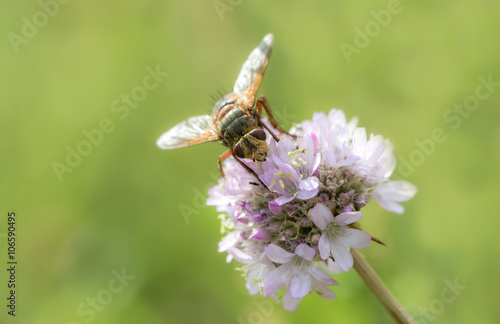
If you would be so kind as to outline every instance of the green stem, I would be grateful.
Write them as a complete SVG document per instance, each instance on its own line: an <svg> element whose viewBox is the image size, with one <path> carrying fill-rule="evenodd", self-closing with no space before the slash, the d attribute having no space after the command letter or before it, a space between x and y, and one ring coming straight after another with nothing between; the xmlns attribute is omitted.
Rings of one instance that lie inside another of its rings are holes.
<svg viewBox="0 0 500 324"><path fill-rule="evenodd" d="M354 268L375 296L397 323L404 324L416 324L415 320L410 315L401 305L385 285L370 265L366 260L363 254L361 254L358 250L350 249L354 259Z"/></svg>

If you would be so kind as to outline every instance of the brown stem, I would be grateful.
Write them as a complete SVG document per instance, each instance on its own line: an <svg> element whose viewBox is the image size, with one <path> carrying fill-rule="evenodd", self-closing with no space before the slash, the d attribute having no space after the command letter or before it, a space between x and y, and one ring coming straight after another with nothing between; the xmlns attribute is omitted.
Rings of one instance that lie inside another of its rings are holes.
<svg viewBox="0 0 500 324"><path fill-rule="evenodd" d="M357 250L351 248L351 252L354 259L354 268L375 296L397 323L406 324L416 324L415 320L410 315L401 305L388 289L370 265L366 260L363 254L362 254Z"/></svg>

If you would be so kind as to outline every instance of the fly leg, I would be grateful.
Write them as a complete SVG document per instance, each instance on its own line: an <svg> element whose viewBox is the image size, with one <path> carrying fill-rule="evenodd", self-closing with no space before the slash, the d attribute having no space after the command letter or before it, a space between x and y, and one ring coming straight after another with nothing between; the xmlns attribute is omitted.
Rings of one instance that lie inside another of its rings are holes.
<svg viewBox="0 0 500 324"><path fill-rule="evenodd" d="M258 99L257 104L257 112L260 118L261 114L262 107L264 108L269 118L271 125L275 128L281 132L291 136L293 136L286 131L278 125L271 112L271 109L264 96L262 96ZM273 137L275 137L274 134Z"/></svg>
<svg viewBox="0 0 500 324"><path fill-rule="evenodd" d="M222 178L226 179L225 178L225 175L223 171L222 165L222 161L226 159L227 158L232 155L232 151L230 150L229 150L223 154L219 157L218 163Z"/></svg>
<svg viewBox="0 0 500 324"><path fill-rule="evenodd" d="M263 182L253 170L245 164L233 153L233 156L236 161L250 173L254 175L259 182L266 188L269 190L270 190Z"/></svg>
<svg viewBox="0 0 500 324"><path fill-rule="evenodd" d="M266 188L269 189L262 181L254 171L240 160L232 151L233 150L229 150L223 154L219 157L218 163L222 178L223 178L225 182L225 175L223 171L222 165L222 161L223 161L230 156L233 155L234 159L243 167L250 173L254 175L259 182Z"/></svg>
<svg viewBox="0 0 500 324"><path fill-rule="evenodd" d="M273 132L269 127L260 121L259 122L259 126L260 126L266 129L273 137L276 141L277 142L279 142L279 139Z"/></svg>

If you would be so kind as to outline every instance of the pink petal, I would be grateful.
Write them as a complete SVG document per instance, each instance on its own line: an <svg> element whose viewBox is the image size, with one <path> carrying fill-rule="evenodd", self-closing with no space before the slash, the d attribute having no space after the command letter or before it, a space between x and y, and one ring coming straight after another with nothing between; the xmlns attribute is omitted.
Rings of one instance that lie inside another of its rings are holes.
<svg viewBox="0 0 500 324"><path fill-rule="evenodd" d="M321 160L321 155L322 154L318 153L314 156L312 166L310 169L310 173L312 174L316 171L320 164Z"/></svg>
<svg viewBox="0 0 500 324"><path fill-rule="evenodd" d="M366 129L361 127L362 128L356 128L353 133L352 143L351 145L353 153L357 155L358 153L362 153L364 151L366 144L367 140Z"/></svg>
<svg viewBox="0 0 500 324"><path fill-rule="evenodd" d="M380 206L387 210L398 214L402 214L404 211L404 207L396 202L384 200L376 197L375 196L376 200Z"/></svg>
<svg viewBox="0 0 500 324"><path fill-rule="evenodd" d="M330 241L330 247L332 255L334 258L336 262L341 268L343 270L346 272L353 266L353 259L351 254L349 250L349 246L340 242L337 240L333 241L335 242Z"/></svg>
<svg viewBox="0 0 500 324"><path fill-rule="evenodd" d="M361 158L361 157L354 155L350 155L345 159L341 161L340 161L334 165L335 168L339 168L344 166L348 166L353 164L362 159Z"/></svg>
<svg viewBox="0 0 500 324"><path fill-rule="evenodd" d="M314 266L309 270L309 274L316 280L320 283L324 285L339 285L337 284L339 283L332 279L332 277L325 272L319 268L315 266Z"/></svg>
<svg viewBox="0 0 500 324"><path fill-rule="evenodd" d="M357 126L359 122L359 118L357 116L353 116L355 117L352 117L350 121L349 120L347 127L348 125L348 127L351 131L352 132Z"/></svg>
<svg viewBox="0 0 500 324"><path fill-rule="evenodd" d="M336 166L338 161L334 152L330 150L322 150L322 154L327 164L333 167Z"/></svg>
<svg viewBox="0 0 500 324"><path fill-rule="evenodd" d="M266 275L262 282L263 290L263 297L267 297L277 292L283 288L288 282L287 269L281 266Z"/></svg>
<svg viewBox="0 0 500 324"><path fill-rule="evenodd" d="M299 192L296 196L296 198L303 200L306 200L315 197L318 193L319 189L317 188L314 189L310 191L299 191Z"/></svg>
<svg viewBox="0 0 500 324"><path fill-rule="evenodd" d="M332 109L328 114L328 119L330 123L341 124L342 126L346 125L347 122L345 114L342 109Z"/></svg>
<svg viewBox="0 0 500 324"><path fill-rule="evenodd" d="M336 297L336 294L330 289L326 286L319 284L315 284L313 290L314 288L315 293L319 295L321 297L325 299L330 300Z"/></svg>
<svg viewBox="0 0 500 324"><path fill-rule="evenodd" d="M341 226L345 226L349 224L351 224L357 221L363 217L361 216L363 216L361 212L345 212L335 216L333 221L336 225Z"/></svg>
<svg viewBox="0 0 500 324"><path fill-rule="evenodd" d="M259 240L264 240L268 238L269 237L269 233L263 228L258 228L260 229L255 229L253 230L251 236L248 238L251 238Z"/></svg>
<svg viewBox="0 0 500 324"><path fill-rule="evenodd" d="M291 253L278 246L273 244L269 244L265 249L266 254L268 258L272 260L274 262L282 264L285 263L289 262L295 255L294 253Z"/></svg>
<svg viewBox="0 0 500 324"><path fill-rule="evenodd" d="M296 197L292 196L286 196L284 195L279 197L275 199L274 198L274 203L275 202L280 206L282 206L287 203L291 201Z"/></svg>
<svg viewBox="0 0 500 324"><path fill-rule="evenodd" d="M289 161L291 157L287 154L296 150L296 146L290 138L286 137L278 142L278 153L280 158L284 161Z"/></svg>
<svg viewBox="0 0 500 324"><path fill-rule="evenodd" d="M334 218L332 213L330 209L323 204L322 203L318 203L309 211L311 219L314 223L320 230L324 230L327 226L329 224L334 221Z"/></svg>
<svg viewBox="0 0 500 324"><path fill-rule="evenodd" d="M274 201L269 202L268 206L270 211L274 214L277 215L281 215L283 207L280 206L277 202L273 200Z"/></svg>
<svg viewBox="0 0 500 324"><path fill-rule="evenodd" d="M342 269L339 267L337 263L330 258L326 260L327 262L326 268L328 271L328 272L336 274L342 273Z"/></svg>
<svg viewBox="0 0 500 324"><path fill-rule="evenodd" d="M384 152L386 148L386 144L384 138L380 135L374 135L372 134L367 144L367 150L369 155L367 156L367 160L371 160L373 161L377 160L381 157Z"/></svg>
<svg viewBox="0 0 500 324"><path fill-rule="evenodd" d="M314 153L314 147L313 138L310 136L312 135L304 135L299 145L299 149L306 149L306 151L304 154L309 157L312 157Z"/></svg>
<svg viewBox="0 0 500 324"><path fill-rule="evenodd" d="M289 289L285 289L283 296L283 308L286 310L290 312L294 312L298 307L300 303L302 300L302 298L293 298L290 296Z"/></svg>
<svg viewBox="0 0 500 324"><path fill-rule="evenodd" d="M408 182L404 181L392 181L378 185L374 192L385 200L388 200L398 202L406 201L412 198L417 192L417 188L412 184Z"/></svg>
<svg viewBox="0 0 500 324"><path fill-rule="evenodd" d="M290 285L289 291L292 298L302 298L310 292L311 284L311 278L309 274L305 273L306 274L297 275L292 278Z"/></svg>
<svg viewBox="0 0 500 324"><path fill-rule="evenodd" d="M358 249L363 249L369 247L371 243L371 236L363 231L361 230L350 228L345 228L342 234L342 236L338 238L339 240L353 248Z"/></svg>
<svg viewBox="0 0 500 324"><path fill-rule="evenodd" d="M310 191L315 189L318 188L319 184L319 180L317 177L311 176L304 180L300 180L299 182L299 186L298 186L301 191Z"/></svg>
<svg viewBox="0 0 500 324"><path fill-rule="evenodd" d="M305 243L302 243L298 245L295 250L295 254L307 260L311 261L314 257L316 253L315 249L314 249L310 247Z"/></svg>
<svg viewBox="0 0 500 324"><path fill-rule="evenodd" d="M255 262L251 256L234 247L229 247L231 248L228 248L227 252L231 255L238 261L245 264L255 263Z"/></svg>
<svg viewBox="0 0 500 324"><path fill-rule="evenodd" d="M320 254L321 258L324 260L328 259L330 256L330 245L328 239L328 237L326 233L323 233L320 238L319 242L318 243L318 247Z"/></svg>
<svg viewBox="0 0 500 324"><path fill-rule="evenodd" d="M231 232L227 235L219 242L218 247L219 247L218 252L222 252L227 250L230 247L235 245L239 238L240 238L241 234L239 231L234 231L232 232Z"/></svg>

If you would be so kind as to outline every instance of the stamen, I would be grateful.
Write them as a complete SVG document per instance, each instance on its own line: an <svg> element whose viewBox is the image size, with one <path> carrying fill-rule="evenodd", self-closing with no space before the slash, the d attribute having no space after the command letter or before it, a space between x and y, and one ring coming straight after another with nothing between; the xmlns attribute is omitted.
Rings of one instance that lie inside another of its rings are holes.
<svg viewBox="0 0 500 324"><path fill-rule="evenodd" d="M286 175L281 171L278 172L273 174L276 176L278 176L282 178L286 178Z"/></svg>
<svg viewBox="0 0 500 324"><path fill-rule="evenodd" d="M306 152L305 151L305 149L297 149L297 150L290 152L288 152L289 157L290 156L292 164L296 166L296 167L300 167L301 166L297 161L296 163L294 155L302 153ZM306 163L301 157L297 158L304 164L302 165L306 165Z"/></svg>
<svg viewBox="0 0 500 324"><path fill-rule="evenodd" d="M305 151L305 149L297 149L297 150L290 152L287 153L289 154L287 155L292 156L298 153L304 153Z"/></svg>
<svg viewBox="0 0 500 324"><path fill-rule="evenodd" d="M275 183L276 179L276 177L285 178L288 176L291 178L294 178L294 176L288 172L285 174L281 171L274 173L274 176L270 185L270 187L273 187ZM279 182L280 186L284 189L284 184L282 180L280 178Z"/></svg>

